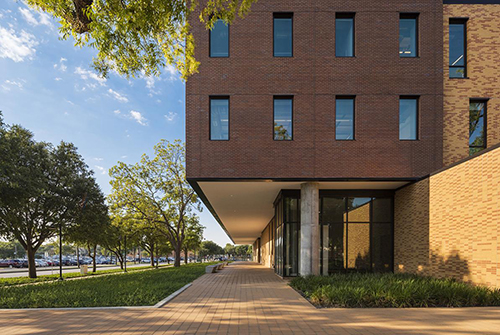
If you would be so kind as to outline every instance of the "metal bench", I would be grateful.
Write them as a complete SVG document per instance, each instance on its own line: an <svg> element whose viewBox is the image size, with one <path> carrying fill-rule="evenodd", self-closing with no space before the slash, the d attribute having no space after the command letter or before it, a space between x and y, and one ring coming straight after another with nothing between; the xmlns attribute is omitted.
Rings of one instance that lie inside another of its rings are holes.
<svg viewBox="0 0 500 335"><path fill-rule="evenodd" d="M206 266L206 273L216 273L218 268L218 265L220 264L213 264L215 265L210 265Z"/></svg>

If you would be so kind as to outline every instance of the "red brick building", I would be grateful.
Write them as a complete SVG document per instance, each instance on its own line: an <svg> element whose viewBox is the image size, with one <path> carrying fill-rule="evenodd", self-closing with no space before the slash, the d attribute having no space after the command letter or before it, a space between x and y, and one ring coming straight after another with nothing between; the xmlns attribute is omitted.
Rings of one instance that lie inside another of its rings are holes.
<svg viewBox="0 0 500 335"><path fill-rule="evenodd" d="M375 271L394 271L394 201L395 191L418 180L443 167L443 142L443 122L444 52L445 27L443 2L434 0L340 1L289 1L278 0L256 2L247 18L235 20L230 27L220 20L210 32L199 21L192 22L196 45L195 56L200 63L199 72L189 79L186 88L187 177L207 206L236 244L254 243L256 260L275 268L279 275L324 274L346 270Z"/></svg>

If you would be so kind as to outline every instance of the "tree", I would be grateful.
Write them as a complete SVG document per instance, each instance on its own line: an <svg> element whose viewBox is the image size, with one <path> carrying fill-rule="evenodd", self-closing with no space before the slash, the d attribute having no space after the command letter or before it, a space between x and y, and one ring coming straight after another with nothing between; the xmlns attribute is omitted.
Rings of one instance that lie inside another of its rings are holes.
<svg viewBox="0 0 500 335"><path fill-rule="evenodd" d="M61 24L60 31L64 39L73 36L76 46L88 46L97 50L97 55L94 59L94 68L105 77L111 69L126 77L141 75L158 75L167 64L172 64L180 71L184 80L191 74L196 72L199 64L194 58L194 39L190 29L188 18L195 19L196 15L210 29L218 18L230 24L238 14L241 18L249 12L251 4L257 0L208 0L204 1L192 0L37 0L27 0L28 4L35 9L42 10L56 17Z"/></svg>
<svg viewBox="0 0 500 335"><path fill-rule="evenodd" d="M193 215L187 219L186 236L183 243L183 250L184 252L185 264L189 263L188 262L188 252L191 251L197 252L201 248L201 244L203 239L203 232L205 227L199 223L199 218L195 215Z"/></svg>
<svg viewBox="0 0 500 335"><path fill-rule="evenodd" d="M11 258L23 258L21 257L23 253L22 251L23 249L21 245L18 241L14 240L12 241L4 242L0 241L0 259Z"/></svg>
<svg viewBox="0 0 500 335"><path fill-rule="evenodd" d="M224 251L225 253L228 257L235 256L235 246L229 243L228 242L224 248Z"/></svg>
<svg viewBox="0 0 500 335"><path fill-rule="evenodd" d="M163 140L154 147L155 155L153 159L144 154L138 164L130 165L120 162L110 169L112 192L108 199L113 206L121 209L129 216L145 220L152 220L156 225L159 231L168 239L175 251L175 259L174 266L180 266L180 255L186 234L187 221L193 209L201 210L200 202L195 192L186 181L185 170L185 148L179 139L170 144L167 140Z"/></svg>
<svg viewBox="0 0 500 335"><path fill-rule="evenodd" d="M85 185L81 185L85 191L80 208L79 214L75 225L69 230L67 235L68 239L78 245L85 246L93 264L93 272L96 272L96 263L97 249L98 245L102 243L104 239L104 233L110 222L107 205L105 203L105 198L97 183L93 177L90 177L85 180Z"/></svg>
<svg viewBox="0 0 500 335"><path fill-rule="evenodd" d="M10 239L14 238L19 241L27 253L30 278L36 278L35 254L42 243L56 234L60 225L67 226L75 222L79 206L83 195L81 188L77 186L82 184L82 180L87 179L90 173L82 158L77 152L76 147L70 143L62 142L56 147L44 142L35 142L32 133L18 125L8 127L1 121L0 126L0 157L2 157L0 167L0 233Z"/></svg>
<svg viewBox="0 0 500 335"><path fill-rule="evenodd" d="M224 254L224 249L214 242L212 241L203 241L202 244L200 252L200 256L205 258L207 257L211 257Z"/></svg>

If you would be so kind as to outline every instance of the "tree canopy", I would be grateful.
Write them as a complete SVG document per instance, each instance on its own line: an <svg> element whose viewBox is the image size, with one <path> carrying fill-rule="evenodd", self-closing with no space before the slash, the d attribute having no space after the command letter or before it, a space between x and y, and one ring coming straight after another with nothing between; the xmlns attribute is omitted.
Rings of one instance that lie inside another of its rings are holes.
<svg viewBox="0 0 500 335"><path fill-rule="evenodd" d="M94 68L104 77L112 70L128 77L141 75L158 76L167 64L175 66L180 72L184 79L196 72L199 64L194 57L194 40L188 19L198 19L210 29L218 18L230 24L238 14L241 18L248 13L254 0L58 0L26 0L31 7L51 14L59 20L62 38L74 37L76 46L87 46L98 50L93 62Z"/></svg>

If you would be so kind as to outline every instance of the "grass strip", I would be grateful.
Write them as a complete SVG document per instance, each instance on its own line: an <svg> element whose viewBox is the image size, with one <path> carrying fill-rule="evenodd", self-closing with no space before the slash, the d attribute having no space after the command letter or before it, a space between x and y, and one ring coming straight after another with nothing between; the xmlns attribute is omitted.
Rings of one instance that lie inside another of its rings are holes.
<svg viewBox="0 0 500 335"><path fill-rule="evenodd" d="M10 286L22 285L27 284L45 282L53 281L58 280L59 276L59 271L54 270L58 274L45 275L41 275L36 278L22 277L0 278L0 288ZM117 273L123 272L123 270L118 268L119 269L97 270L95 273L90 271L85 275L79 272L63 273L63 278L67 279L85 277L89 277L99 275ZM127 271L130 272L151 269L155 269L150 266L142 266L140 267L135 267L127 268ZM169 266L165 264L164 265L160 265L160 268Z"/></svg>
<svg viewBox="0 0 500 335"><path fill-rule="evenodd" d="M361 308L387 307L396 308L419 307L463 307L486 306L500 306L500 289L492 289L481 286L477 286L451 279L443 279L407 274L372 274L351 273L347 274L335 274L328 276L316 276L298 277L291 280L290 285L302 294L313 304L318 307L338 307Z"/></svg>
<svg viewBox="0 0 500 335"><path fill-rule="evenodd" d="M196 279L205 273L205 267L211 263L189 264L176 268L172 267L155 269L150 271L139 271L114 275L97 276L84 280L80 280L44 283L33 285L0 288L0 308L44 308L67 307L98 307L121 306L152 306L180 288Z"/></svg>

